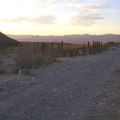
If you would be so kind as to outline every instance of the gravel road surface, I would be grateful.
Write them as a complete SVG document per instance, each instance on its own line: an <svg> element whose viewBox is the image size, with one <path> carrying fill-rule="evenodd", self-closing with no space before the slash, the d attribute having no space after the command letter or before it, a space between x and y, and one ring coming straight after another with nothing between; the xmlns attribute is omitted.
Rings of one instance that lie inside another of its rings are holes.
<svg viewBox="0 0 120 120"><path fill-rule="evenodd" d="M70 58L59 58L59 61L51 65L43 66L39 69L35 70L31 70L31 75L0 75L0 120L100 120L97 117L97 109L95 109L95 106L99 106L96 108L100 109L101 105L105 105L101 103L102 97L102 93L108 89L107 85L108 81L112 78L112 74L120 67L120 48L115 49L117 50L108 51L101 53L95 55L81 56Z"/></svg>

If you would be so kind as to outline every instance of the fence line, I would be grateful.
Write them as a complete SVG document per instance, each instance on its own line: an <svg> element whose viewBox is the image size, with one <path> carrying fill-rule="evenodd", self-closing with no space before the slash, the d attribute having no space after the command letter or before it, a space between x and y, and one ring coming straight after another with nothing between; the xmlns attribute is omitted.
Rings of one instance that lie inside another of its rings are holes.
<svg viewBox="0 0 120 120"><path fill-rule="evenodd" d="M39 52L43 52L43 53L47 51L56 52L56 51L61 54L68 54L66 53L74 54L74 52L77 52L75 53L79 55L82 54L80 55L93 54L98 53L106 50L110 47L108 46L112 46L116 45L116 43L110 42L109 42L105 44L102 44L104 43L98 41L94 41L91 43L88 41L85 45L85 43L81 45L82 44L78 45L80 44L77 45L69 43L65 43L62 41L59 43L53 42L49 43L41 42L43 43L39 42L32 42L34 43L30 45L34 46L32 47L33 49L33 53L35 54Z"/></svg>

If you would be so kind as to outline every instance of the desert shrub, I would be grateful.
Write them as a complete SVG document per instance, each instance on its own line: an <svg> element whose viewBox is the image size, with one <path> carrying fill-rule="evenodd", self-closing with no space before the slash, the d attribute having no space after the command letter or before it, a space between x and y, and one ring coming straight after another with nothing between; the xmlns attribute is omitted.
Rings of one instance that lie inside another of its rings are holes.
<svg viewBox="0 0 120 120"><path fill-rule="evenodd" d="M79 49L75 48L73 49L68 49L66 50L66 54L71 57L73 57L79 55Z"/></svg>
<svg viewBox="0 0 120 120"><path fill-rule="evenodd" d="M49 51L43 51L45 52L41 51L37 51L34 53L33 49L29 48L31 47L25 48L27 47L23 47L19 49L16 54L17 55L15 60L16 60L17 65L23 69L28 68L37 68L42 65L44 64L48 64L52 63L56 61L56 54L54 52L47 50Z"/></svg>
<svg viewBox="0 0 120 120"><path fill-rule="evenodd" d="M56 62L57 54L58 56L57 51L46 51L44 55L44 59L43 57L44 61L43 59L43 64L48 64Z"/></svg>
<svg viewBox="0 0 120 120"><path fill-rule="evenodd" d="M12 74L18 74L18 73L21 69L19 66L15 65L11 67L9 71L11 71Z"/></svg>
<svg viewBox="0 0 120 120"><path fill-rule="evenodd" d="M23 47L19 49L16 54L17 54L16 59L15 59L18 66L22 68L22 69L25 68L30 68L34 65L32 64L36 64L34 63L38 61L35 60L38 60L38 56L36 54L36 56L32 53L31 49L25 48Z"/></svg>

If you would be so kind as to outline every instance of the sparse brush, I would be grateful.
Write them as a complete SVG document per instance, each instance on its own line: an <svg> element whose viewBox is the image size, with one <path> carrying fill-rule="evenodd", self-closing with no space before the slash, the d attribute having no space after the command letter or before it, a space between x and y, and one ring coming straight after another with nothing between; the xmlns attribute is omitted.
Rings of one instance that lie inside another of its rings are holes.
<svg viewBox="0 0 120 120"><path fill-rule="evenodd" d="M79 55L79 49L77 48L73 48L75 49L68 49L66 50L66 54L71 57L73 57Z"/></svg>
<svg viewBox="0 0 120 120"><path fill-rule="evenodd" d="M44 64L48 64L56 62L57 54L57 52L55 51L47 51L44 55Z"/></svg>
<svg viewBox="0 0 120 120"><path fill-rule="evenodd" d="M56 54L54 52L50 51L43 51L45 52L41 51L38 51L34 53L34 51L28 47L29 48L23 48L19 49L18 53L17 51L17 56L16 61L17 65L23 69L26 68L37 68L42 65L45 64L47 64L52 63L56 61Z"/></svg>
<svg viewBox="0 0 120 120"><path fill-rule="evenodd" d="M41 55L39 54L34 55L30 49L21 49L17 54L16 62L18 66L22 68L22 69L27 68L32 68L34 66L38 65L38 61L40 63L42 60L43 59Z"/></svg>

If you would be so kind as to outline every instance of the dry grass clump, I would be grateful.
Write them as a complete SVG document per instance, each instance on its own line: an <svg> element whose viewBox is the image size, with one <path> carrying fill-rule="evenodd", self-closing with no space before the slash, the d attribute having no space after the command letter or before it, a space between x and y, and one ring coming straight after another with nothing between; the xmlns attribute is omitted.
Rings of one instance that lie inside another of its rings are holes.
<svg viewBox="0 0 120 120"><path fill-rule="evenodd" d="M13 47L2 49L0 51L0 74L18 74L21 70L26 71L23 73L26 73L27 70L28 72L30 68L39 68L39 66L49 64L55 62L58 54L57 52L59 51L52 51L47 49L43 51L44 50L34 50L33 45L33 43L31 46L27 44L28 45L23 44L22 46L16 47L13 48Z"/></svg>
<svg viewBox="0 0 120 120"><path fill-rule="evenodd" d="M31 49L26 49L23 47L19 48L19 49L16 53L16 57L15 61L16 59L16 64L22 68L31 68L33 63L34 57L32 52L31 54Z"/></svg>
<svg viewBox="0 0 120 120"><path fill-rule="evenodd" d="M23 69L26 68L37 68L42 65L47 64L48 64L52 63L56 61L56 56L54 52L50 51L38 51L34 52L32 48L28 47L29 48L25 47L22 47L17 51L16 56L17 54L16 61L17 65Z"/></svg>
<svg viewBox="0 0 120 120"><path fill-rule="evenodd" d="M67 48L66 46L62 52L63 57L70 56L71 57L78 56L87 55L88 53L88 48L82 47L76 47L72 46L70 49L69 47Z"/></svg>
<svg viewBox="0 0 120 120"><path fill-rule="evenodd" d="M18 72L21 68L17 66L15 60L15 56L14 51L12 54L11 51L9 51L5 54L0 54L0 74L14 74L18 73Z"/></svg>
<svg viewBox="0 0 120 120"><path fill-rule="evenodd" d="M79 49L75 48L71 49L68 49L64 50L64 56L68 56L73 57L79 55Z"/></svg>

